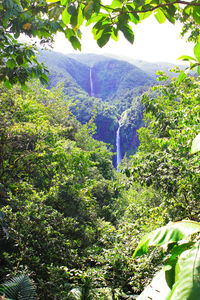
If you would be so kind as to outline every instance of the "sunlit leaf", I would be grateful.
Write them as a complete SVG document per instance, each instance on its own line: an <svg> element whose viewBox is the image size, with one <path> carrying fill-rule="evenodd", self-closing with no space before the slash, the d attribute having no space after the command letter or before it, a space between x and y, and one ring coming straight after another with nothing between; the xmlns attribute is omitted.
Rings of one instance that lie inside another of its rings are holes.
<svg viewBox="0 0 200 300"><path fill-rule="evenodd" d="M62 14L62 17L63 23L67 25L70 21L71 16L68 12L67 8L65 8Z"/></svg>
<svg viewBox="0 0 200 300"><path fill-rule="evenodd" d="M160 24L164 23L166 19L166 17L162 11L163 10L158 9L155 14L155 17Z"/></svg>
<svg viewBox="0 0 200 300"><path fill-rule="evenodd" d="M186 55L182 55L184 56L180 56L178 59L180 60L187 61L195 61L197 60L193 57Z"/></svg>
<svg viewBox="0 0 200 300"><path fill-rule="evenodd" d="M4 86L8 89L12 88L12 85L9 80L7 80L4 82Z"/></svg>
<svg viewBox="0 0 200 300"><path fill-rule="evenodd" d="M197 242L191 249L183 252L180 257L177 263L177 269L178 271L176 277L176 281L169 296L165 299L167 300L171 300L184 299L191 300L198 299L200 294L200 282L199 278L200 274L199 272L200 268L200 242Z"/></svg>
<svg viewBox="0 0 200 300"><path fill-rule="evenodd" d="M200 24L200 7L197 6L193 8L193 12L192 15L196 23Z"/></svg>
<svg viewBox="0 0 200 300"><path fill-rule="evenodd" d="M87 20L88 19L91 17L91 16L93 12L94 5L93 1L89 1L89 2L85 8L84 10L84 14Z"/></svg>
<svg viewBox="0 0 200 300"><path fill-rule="evenodd" d="M198 61L200 61L200 42L199 42L195 45L194 50L194 54Z"/></svg>
<svg viewBox="0 0 200 300"><path fill-rule="evenodd" d="M130 26L126 25L127 26L123 25L120 25L119 28L119 30L123 32L125 38L132 44L133 44L134 40L134 34Z"/></svg>
<svg viewBox="0 0 200 300"><path fill-rule="evenodd" d="M16 63L14 59L9 59L6 64L7 67L12 69L13 68L16 66Z"/></svg>
<svg viewBox="0 0 200 300"><path fill-rule="evenodd" d="M69 39L74 49L77 50L77 49L81 50L81 45L77 37L73 36L71 36L70 39Z"/></svg>
<svg viewBox="0 0 200 300"><path fill-rule="evenodd" d="M67 4L68 0L61 0L61 4L64 6Z"/></svg>
<svg viewBox="0 0 200 300"><path fill-rule="evenodd" d="M123 4L123 1L119 0L113 0L111 6L113 8L121 8Z"/></svg>
<svg viewBox="0 0 200 300"><path fill-rule="evenodd" d="M182 71L179 76L178 79L178 83L179 83L183 81L184 81L184 80L186 77L186 73L183 71Z"/></svg>
<svg viewBox="0 0 200 300"><path fill-rule="evenodd" d="M200 132L195 138L192 143L191 151L191 155L192 154L196 153L200 151Z"/></svg>
<svg viewBox="0 0 200 300"><path fill-rule="evenodd" d="M165 279L165 273L163 269L157 273L156 274L154 277L152 281L137 298L137 300L158 299L159 296L159 300L165 300L168 295L170 291Z"/></svg>
<svg viewBox="0 0 200 300"><path fill-rule="evenodd" d="M140 21L141 21L149 17L152 13L150 10L149 12L141 13L140 12L139 17Z"/></svg>
<svg viewBox="0 0 200 300"><path fill-rule="evenodd" d="M103 33L99 39L97 39L97 44L100 45L98 46L102 48L109 40L111 35L111 33L109 33L105 32L107 33Z"/></svg>
<svg viewBox="0 0 200 300"><path fill-rule="evenodd" d="M149 234L146 235L141 241L135 251L133 255L133 257L141 255L145 253L147 253L149 246L162 246L171 243L177 242L185 238L190 235L195 233L200 232L200 224L196 222L190 221L179 221L181 222L177 222L169 224L154 231Z"/></svg>

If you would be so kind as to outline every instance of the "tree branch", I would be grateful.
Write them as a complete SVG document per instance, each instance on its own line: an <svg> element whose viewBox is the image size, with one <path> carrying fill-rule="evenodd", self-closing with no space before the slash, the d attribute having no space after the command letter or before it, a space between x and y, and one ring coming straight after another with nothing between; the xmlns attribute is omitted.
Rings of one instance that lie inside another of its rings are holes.
<svg viewBox="0 0 200 300"><path fill-rule="evenodd" d="M144 10L137 10L125 11L117 10L115 9L102 4L100 4L100 6L106 9L109 9L115 11L113 12L128 13L144 13L156 10L156 9L166 7L170 7L171 5L178 4L194 6L200 7L200 2L192 2L179 0L175 0L175 1L168 3L163 3L148 9ZM129 4L130 3L128 2L125 4ZM131 5L133 3L131 2L130 2Z"/></svg>

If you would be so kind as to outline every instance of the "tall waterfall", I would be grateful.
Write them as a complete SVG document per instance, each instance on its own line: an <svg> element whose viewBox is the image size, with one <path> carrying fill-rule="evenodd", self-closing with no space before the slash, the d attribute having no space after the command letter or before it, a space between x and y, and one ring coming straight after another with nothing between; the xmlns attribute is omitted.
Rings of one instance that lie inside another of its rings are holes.
<svg viewBox="0 0 200 300"><path fill-rule="evenodd" d="M95 96L94 91L93 85L92 74L92 68L90 68L90 96L93 97Z"/></svg>
<svg viewBox="0 0 200 300"><path fill-rule="evenodd" d="M120 136L120 132L121 120L119 120L118 124L119 124L116 134L116 144L117 160L117 164L116 162L117 169L119 172L118 166L122 159L121 153L121 149Z"/></svg>

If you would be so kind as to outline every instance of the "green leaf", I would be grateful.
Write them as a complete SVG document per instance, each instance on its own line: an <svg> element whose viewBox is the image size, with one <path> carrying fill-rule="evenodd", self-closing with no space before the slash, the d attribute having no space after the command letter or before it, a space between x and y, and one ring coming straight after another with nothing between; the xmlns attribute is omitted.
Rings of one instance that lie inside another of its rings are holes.
<svg viewBox="0 0 200 300"><path fill-rule="evenodd" d="M8 89L12 88L12 85L9 80L7 80L4 82L4 86Z"/></svg>
<svg viewBox="0 0 200 300"><path fill-rule="evenodd" d="M28 48L25 52L26 54L29 58L34 57L35 57L35 54L33 50L29 49Z"/></svg>
<svg viewBox="0 0 200 300"><path fill-rule="evenodd" d="M200 24L200 7L197 6L193 8L193 12L192 15L196 23Z"/></svg>
<svg viewBox="0 0 200 300"><path fill-rule="evenodd" d="M117 0L113 0L111 6L111 8L121 8L123 5L123 1Z"/></svg>
<svg viewBox="0 0 200 300"><path fill-rule="evenodd" d="M157 299L162 300L166 299L170 291L165 279L165 272L163 269L158 272L157 272L152 281L137 298L137 300Z"/></svg>
<svg viewBox="0 0 200 300"><path fill-rule="evenodd" d="M200 291L200 282L199 278L200 274L199 269L200 271L200 242L197 242L191 249L183 252L180 257L177 263L176 270L177 268L176 280L175 284L173 286L172 290L166 300L170 300L185 299L190 300L199 299Z"/></svg>
<svg viewBox="0 0 200 300"><path fill-rule="evenodd" d="M64 6L67 4L68 0L61 0L61 4Z"/></svg>
<svg viewBox="0 0 200 300"><path fill-rule="evenodd" d="M68 12L68 10L66 7L62 13L62 20L65 25L69 24L71 16Z"/></svg>
<svg viewBox="0 0 200 300"><path fill-rule="evenodd" d="M73 28L77 26L77 22L78 20L77 16L71 16L70 20L70 24L71 24Z"/></svg>
<svg viewBox="0 0 200 300"><path fill-rule="evenodd" d="M185 77L186 79L186 74L183 70L179 75L178 79L178 83L180 83L180 82L184 81Z"/></svg>
<svg viewBox="0 0 200 300"><path fill-rule="evenodd" d="M191 154L194 154L200 151L200 132L195 138L192 143L191 152Z"/></svg>
<svg viewBox="0 0 200 300"><path fill-rule="evenodd" d="M72 45L75 50L79 49L81 52L81 45L77 37L73 36L72 35L69 39Z"/></svg>
<svg viewBox="0 0 200 300"><path fill-rule="evenodd" d="M181 222L177 222L169 224L154 231L144 237L139 244L136 249L133 255L133 257L134 257L147 253L149 246L161 246L180 241L190 235L195 233L200 232L200 224L196 222L190 221L179 221Z"/></svg>
<svg viewBox="0 0 200 300"><path fill-rule="evenodd" d="M174 24L176 20L175 18L175 14L177 10L176 6L175 5L171 5L167 7L164 7L160 8L163 12L169 21L173 24Z"/></svg>
<svg viewBox="0 0 200 300"><path fill-rule="evenodd" d="M134 34L131 27L128 25L124 26L126 25L121 25L120 23L119 30L122 31L126 39L132 44L133 44L134 40Z"/></svg>
<svg viewBox="0 0 200 300"><path fill-rule="evenodd" d="M113 30L111 34L111 38L116 41L118 41L118 39L119 37L117 28L113 28Z"/></svg>
<svg viewBox="0 0 200 300"><path fill-rule="evenodd" d="M184 55L178 58L180 60L187 61L191 61L191 60L195 61L197 60L193 57L186 55Z"/></svg>
<svg viewBox="0 0 200 300"><path fill-rule="evenodd" d="M39 79L42 85L47 85L48 84L48 80L47 82L43 77L39 77Z"/></svg>
<svg viewBox="0 0 200 300"><path fill-rule="evenodd" d="M149 12L141 13L140 12L139 17L140 21L141 21L149 17L152 13L150 10Z"/></svg>
<svg viewBox="0 0 200 300"><path fill-rule="evenodd" d="M133 13L129 14L129 20L135 24L138 24L139 22L139 17L136 13Z"/></svg>
<svg viewBox="0 0 200 300"><path fill-rule="evenodd" d="M145 0L135 0L136 5L139 7L144 6L145 2Z"/></svg>
<svg viewBox="0 0 200 300"><path fill-rule="evenodd" d="M109 40L111 35L111 33L103 32L100 38L96 40L98 41L97 42L98 46L102 48Z"/></svg>
<svg viewBox="0 0 200 300"><path fill-rule="evenodd" d="M93 23L98 22L101 20L102 20L106 17L108 16L105 14L98 14L100 15L93 14L89 20L87 20L86 25L87 26L88 26Z"/></svg>
<svg viewBox="0 0 200 300"><path fill-rule="evenodd" d="M94 2L93 1L89 1L89 2L85 8L84 10L84 14L87 20L90 19L91 16L93 12L94 6Z"/></svg>
<svg viewBox="0 0 200 300"><path fill-rule="evenodd" d="M198 61L200 61L200 42L199 42L195 45L194 50L194 54Z"/></svg>
<svg viewBox="0 0 200 300"><path fill-rule="evenodd" d="M81 28L80 27L84 21L83 11L81 5L78 10L77 26L77 28Z"/></svg>
<svg viewBox="0 0 200 300"><path fill-rule="evenodd" d="M77 14L77 9L74 3L70 3L67 8L68 13L72 16L77 16L78 12Z"/></svg>
<svg viewBox="0 0 200 300"><path fill-rule="evenodd" d="M47 75L43 73L42 73L41 77L48 83L49 79Z"/></svg>
<svg viewBox="0 0 200 300"><path fill-rule="evenodd" d="M63 10L63 8L57 5L56 7L52 8L49 12L49 16L51 19L58 20Z"/></svg>
<svg viewBox="0 0 200 300"><path fill-rule="evenodd" d="M19 54L16 58L17 63L20 65L24 64L23 63L23 57L20 55Z"/></svg>
<svg viewBox="0 0 200 300"><path fill-rule="evenodd" d="M9 59L6 64L7 67L13 69L16 65L16 63L14 59Z"/></svg>
<svg viewBox="0 0 200 300"><path fill-rule="evenodd" d="M163 13L161 9L158 9L154 15L158 22L161 24L165 22L166 18L165 14Z"/></svg>

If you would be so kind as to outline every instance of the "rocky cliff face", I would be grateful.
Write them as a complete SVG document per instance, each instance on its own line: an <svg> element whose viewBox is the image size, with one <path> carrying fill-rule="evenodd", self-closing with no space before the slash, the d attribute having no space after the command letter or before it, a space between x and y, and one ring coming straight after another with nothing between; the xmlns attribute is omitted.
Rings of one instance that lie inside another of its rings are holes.
<svg viewBox="0 0 200 300"><path fill-rule="evenodd" d="M142 110L143 112L143 110L140 99L139 97L132 105L132 107L123 112L121 120L121 141L122 155L124 156L126 152L128 156L135 153L139 145L139 141L137 131L143 124L142 120L143 116Z"/></svg>

